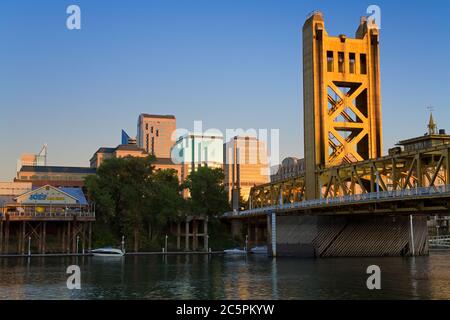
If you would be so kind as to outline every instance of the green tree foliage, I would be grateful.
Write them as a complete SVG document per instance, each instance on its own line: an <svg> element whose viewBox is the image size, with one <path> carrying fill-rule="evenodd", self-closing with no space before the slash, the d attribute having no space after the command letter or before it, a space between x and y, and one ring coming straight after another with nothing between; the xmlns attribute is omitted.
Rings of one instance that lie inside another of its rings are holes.
<svg viewBox="0 0 450 320"><path fill-rule="evenodd" d="M96 175L87 177L85 182L90 200L96 202L97 214L97 220L107 224L118 234L123 234L133 239L133 250L138 251L143 238L147 236L150 241L159 235L161 229L167 227L168 223L176 218L182 205L178 180L174 170L162 170L155 171L153 165L154 157L150 156L146 158L127 157L106 159L98 169ZM147 235L144 230L149 230Z"/></svg>
<svg viewBox="0 0 450 320"><path fill-rule="evenodd" d="M149 214L145 215L144 219L148 229L148 235L150 242L160 238L161 234L161 227L169 225L170 223L178 220L182 211L185 207L185 203L181 195L181 190L176 171L172 169L167 170L159 170L154 173L152 181L151 204L149 210Z"/></svg>
<svg viewBox="0 0 450 320"><path fill-rule="evenodd" d="M184 187L189 189L190 197L188 201L188 207L192 215L197 215L218 216L225 212L230 210L225 190L223 185L224 177L223 171L220 169L204 167L200 167L196 171L191 172L184 184Z"/></svg>
<svg viewBox="0 0 450 320"><path fill-rule="evenodd" d="M223 233L220 222L215 218L229 209L227 198L223 185L224 176L222 170L203 167L190 174L184 184L180 184L175 170L155 170L153 165L155 158L151 156L145 158L125 157L106 159L97 170L97 175L87 177L85 183L90 201L95 202L96 206L98 239L94 233L96 243L104 245L114 237L119 240L123 234L128 239L133 239L133 250L138 252L141 247L150 248L159 248L166 234L170 234L170 227L173 222L184 221L186 215L208 215L212 224L218 235ZM184 188L189 190L190 198L185 200L181 195Z"/></svg>

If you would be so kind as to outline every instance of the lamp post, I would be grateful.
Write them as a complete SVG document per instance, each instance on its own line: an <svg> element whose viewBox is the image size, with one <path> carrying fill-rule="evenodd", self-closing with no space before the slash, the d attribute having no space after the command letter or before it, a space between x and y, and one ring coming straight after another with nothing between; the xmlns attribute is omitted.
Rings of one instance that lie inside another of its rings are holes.
<svg viewBox="0 0 450 320"><path fill-rule="evenodd" d="M121 242L121 249L124 254L125 252L125 238L123 234Z"/></svg>
<svg viewBox="0 0 450 320"><path fill-rule="evenodd" d="M31 236L29 236L28 239L28 256L31 256Z"/></svg>
<svg viewBox="0 0 450 320"><path fill-rule="evenodd" d="M168 236L166 233L165 240L165 251L167 254L168 244Z"/></svg>
<svg viewBox="0 0 450 320"><path fill-rule="evenodd" d="M77 234L76 243L76 254L78 254L79 248L79 237Z"/></svg>

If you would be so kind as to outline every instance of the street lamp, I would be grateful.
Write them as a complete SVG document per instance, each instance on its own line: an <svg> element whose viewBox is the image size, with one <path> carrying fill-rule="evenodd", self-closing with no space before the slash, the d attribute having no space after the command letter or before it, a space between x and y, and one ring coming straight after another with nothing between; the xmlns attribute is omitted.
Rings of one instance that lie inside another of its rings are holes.
<svg viewBox="0 0 450 320"><path fill-rule="evenodd" d="M165 251L167 254L168 244L168 236L166 233L165 240Z"/></svg>
<svg viewBox="0 0 450 320"><path fill-rule="evenodd" d="M31 256L31 236L29 236L28 239L28 256Z"/></svg>

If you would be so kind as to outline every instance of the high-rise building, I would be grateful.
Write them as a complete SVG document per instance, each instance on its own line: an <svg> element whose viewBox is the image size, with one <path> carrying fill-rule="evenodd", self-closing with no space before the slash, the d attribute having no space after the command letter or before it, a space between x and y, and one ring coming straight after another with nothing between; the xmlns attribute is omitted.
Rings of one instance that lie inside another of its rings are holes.
<svg viewBox="0 0 450 320"><path fill-rule="evenodd" d="M222 168L223 160L223 137L221 133L208 135L198 134L194 134L190 133L180 137L172 148L172 160L181 165L181 181L185 180L188 175L199 167Z"/></svg>
<svg viewBox="0 0 450 320"><path fill-rule="evenodd" d="M172 136L176 129L176 118L172 115L159 115L141 114L138 119L137 130L137 143L138 147L143 149L148 153L153 155L158 158L171 158L171 149L176 140Z"/></svg>
<svg viewBox="0 0 450 320"><path fill-rule="evenodd" d="M224 185L233 208L236 209L240 198L246 202L249 196L250 190L253 186L268 183L270 179L270 172L267 153L267 147L265 142L259 140L255 137L244 136L246 137L236 136L228 142L224 144L224 166L223 164L225 178Z"/></svg>

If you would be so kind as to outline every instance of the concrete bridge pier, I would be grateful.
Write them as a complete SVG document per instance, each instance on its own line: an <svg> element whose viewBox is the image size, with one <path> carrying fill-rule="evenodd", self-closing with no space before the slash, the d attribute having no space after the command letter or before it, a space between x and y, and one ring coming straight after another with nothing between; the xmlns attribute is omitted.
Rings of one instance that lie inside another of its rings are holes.
<svg viewBox="0 0 450 320"><path fill-rule="evenodd" d="M300 216L276 215L272 214L267 217L267 224L271 226L268 238L273 241L268 245L270 255L306 257L350 257L373 256L419 256L428 254L428 240L427 217L423 215L382 215L374 216L370 215L358 216L304 215Z"/></svg>
<svg viewBox="0 0 450 320"><path fill-rule="evenodd" d="M258 246L266 245L267 241L267 226L266 221L264 217L253 217L246 219L232 219L230 222L230 228L232 237L236 242L241 243L243 247L245 245L245 241L247 238L247 245L249 249Z"/></svg>
<svg viewBox="0 0 450 320"><path fill-rule="evenodd" d="M233 240L240 242L241 242L244 240L243 233L243 221L240 219L232 219L230 223L231 229L231 233Z"/></svg>

